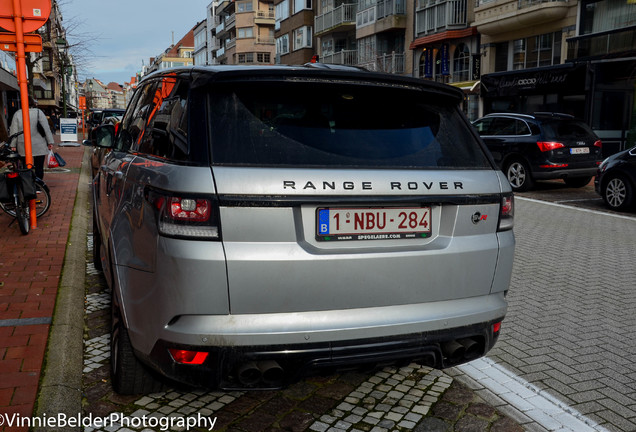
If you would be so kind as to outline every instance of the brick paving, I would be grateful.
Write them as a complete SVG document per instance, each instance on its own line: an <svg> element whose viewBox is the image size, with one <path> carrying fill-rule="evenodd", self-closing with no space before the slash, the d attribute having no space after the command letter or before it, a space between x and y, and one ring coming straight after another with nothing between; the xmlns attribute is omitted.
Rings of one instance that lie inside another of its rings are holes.
<svg viewBox="0 0 636 432"><path fill-rule="evenodd" d="M573 210L562 206L519 199L516 203L515 233L517 240L512 282L509 297L509 310L503 325L503 333L488 358L540 390L561 401L563 405L610 431L636 431L636 352L634 341L636 334L636 216L632 213L616 215L585 210ZM487 400L497 408L507 403L495 397ZM515 418L523 422L526 415L522 412Z"/></svg>
<svg viewBox="0 0 636 432"><path fill-rule="evenodd" d="M45 173L45 180L51 191L51 208L42 218L38 219L37 227L26 236L22 235L15 222L9 226L12 218L0 211L0 409L0 413L32 416L51 322L53 316L59 281L64 261L67 240L84 148L72 147L56 148L68 164L65 168ZM27 430L24 428L16 429L8 428L4 430Z"/></svg>

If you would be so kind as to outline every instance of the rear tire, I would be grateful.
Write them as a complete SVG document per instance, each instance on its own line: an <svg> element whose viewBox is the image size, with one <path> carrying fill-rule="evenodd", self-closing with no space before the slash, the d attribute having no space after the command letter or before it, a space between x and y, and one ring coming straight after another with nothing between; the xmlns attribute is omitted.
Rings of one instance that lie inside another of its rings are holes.
<svg viewBox="0 0 636 432"><path fill-rule="evenodd" d="M17 200L15 204L16 208L16 218L18 222L19 227L22 234L27 235L30 230L30 213L29 202L25 201L23 191L21 187L17 185Z"/></svg>
<svg viewBox="0 0 636 432"><path fill-rule="evenodd" d="M118 305L114 302L114 295L112 295L111 314L111 338L110 369L112 384L114 391L120 394L125 395L147 394L155 392L161 391L163 387L163 383L157 379L151 371L137 359L132 346L127 329L125 328Z"/></svg>
<svg viewBox="0 0 636 432"><path fill-rule="evenodd" d="M50 208L51 200L50 192L46 184L41 184L36 181L36 215L38 218L44 215L48 210ZM11 202L7 203L0 203L0 207L4 212L13 217L16 217L15 206L15 202Z"/></svg>
<svg viewBox="0 0 636 432"><path fill-rule="evenodd" d="M634 194L634 189L630 182L623 176L619 174L617 174L606 180L602 187L602 196L607 206L616 211L624 211L632 207Z"/></svg>
<svg viewBox="0 0 636 432"><path fill-rule="evenodd" d="M532 188L534 182L528 164L524 161L520 159L514 159L506 163L504 172L514 192L526 191Z"/></svg>
<svg viewBox="0 0 636 432"><path fill-rule="evenodd" d="M40 184L38 180L36 180L36 215L38 218L42 216L49 210L51 203L51 197L50 192L48 186L44 183Z"/></svg>
<svg viewBox="0 0 636 432"><path fill-rule="evenodd" d="M574 188L580 188L585 186L589 184L592 179L591 175L588 177L580 177L566 178L564 179L564 183L568 186Z"/></svg>

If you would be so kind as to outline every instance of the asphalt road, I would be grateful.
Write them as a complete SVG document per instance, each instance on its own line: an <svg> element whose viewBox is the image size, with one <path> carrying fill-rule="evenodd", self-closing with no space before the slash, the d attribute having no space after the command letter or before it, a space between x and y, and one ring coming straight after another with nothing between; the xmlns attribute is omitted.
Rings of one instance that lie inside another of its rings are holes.
<svg viewBox="0 0 636 432"><path fill-rule="evenodd" d="M634 323L636 315L636 213L621 214L609 212L594 191L592 184L580 189L567 188L561 181L538 183L535 191L517 194L515 229L517 241L514 270L509 297L510 306L499 342L486 358L462 367L441 372L418 368L389 369L379 374L347 374L305 381L283 392L234 393L196 392L174 390L144 397L122 397L113 393L108 382L108 311L109 297L99 273L89 270L87 277L87 318L84 366L84 406L87 412L103 415L120 411L132 416L171 416L202 412L217 416L216 430L269 430L279 428L290 430L356 430L353 425L369 425L365 430L408 430L431 431L458 430L492 431L549 430L636 431L636 356ZM280 412L290 413L274 422L273 418ZM234 421L239 417L245 420L239 424Z"/></svg>

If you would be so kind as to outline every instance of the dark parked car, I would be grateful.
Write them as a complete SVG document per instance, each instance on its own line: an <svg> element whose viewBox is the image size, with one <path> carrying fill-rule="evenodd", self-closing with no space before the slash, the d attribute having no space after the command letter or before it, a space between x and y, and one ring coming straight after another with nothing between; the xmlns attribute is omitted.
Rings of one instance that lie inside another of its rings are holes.
<svg viewBox="0 0 636 432"><path fill-rule="evenodd" d="M636 189L636 146L608 157L602 162L598 170L595 180L595 187L598 194L601 195L607 206L615 210L621 211L633 209L635 203L634 196Z"/></svg>
<svg viewBox="0 0 636 432"><path fill-rule="evenodd" d="M106 121L110 117L117 116L122 117L125 111L124 109L112 108L106 109L96 109L91 111L90 116L87 122L90 126L94 127L98 126Z"/></svg>
<svg viewBox="0 0 636 432"><path fill-rule="evenodd" d="M493 157L508 179L514 191L524 191L532 188L535 180L562 179L569 187L583 187L591 181L602 159L602 143L589 126L573 117L565 114L549 113L536 113L532 115L508 113L497 113L487 115L477 120L473 124L491 152Z"/></svg>

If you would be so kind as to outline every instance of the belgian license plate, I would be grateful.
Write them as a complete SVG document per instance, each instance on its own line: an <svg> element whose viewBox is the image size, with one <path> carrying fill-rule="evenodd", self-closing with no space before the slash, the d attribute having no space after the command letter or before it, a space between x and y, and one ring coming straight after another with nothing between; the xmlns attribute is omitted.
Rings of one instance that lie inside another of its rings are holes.
<svg viewBox="0 0 636 432"><path fill-rule="evenodd" d="M339 240L375 240L413 238L426 238L431 236L431 207L388 207L386 208L318 208L317 213L317 239L322 241Z"/></svg>
<svg viewBox="0 0 636 432"><path fill-rule="evenodd" d="M588 154L590 153L590 149L587 147L577 147L573 148L570 148L570 153L573 154Z"/></svg>

